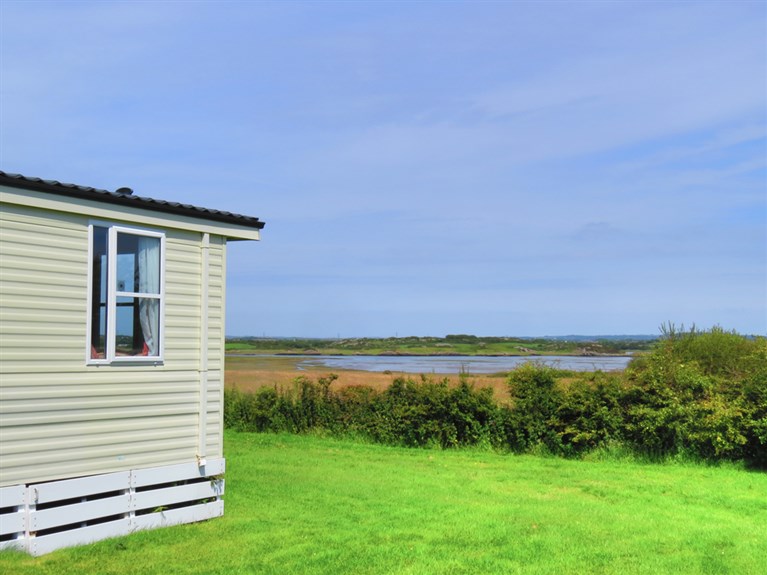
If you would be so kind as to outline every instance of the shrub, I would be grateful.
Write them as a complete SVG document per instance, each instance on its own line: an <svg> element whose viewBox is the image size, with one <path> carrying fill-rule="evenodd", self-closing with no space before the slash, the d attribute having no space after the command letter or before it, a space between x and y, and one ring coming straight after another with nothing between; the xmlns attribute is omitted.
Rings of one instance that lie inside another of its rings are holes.
<svg viewBox="0 0 767 575"><path fill-rule="evenodd" d="M746 440L743 446L743 456L746 461L755 466L767 469L767 339L761 338L754 353L743 359L749 367L748 374L743 379L735 390L730 390L732 397L733 391L737 393L737 398L742 406Z"/></svg>
<svg viewBox="0 0 767 575"><path fill-rule="evenodd" d="M677 331L672 323L660 328L664 334L661 344L666 349L681 363L696 363L704 375L717 376L738 379L743 377L748 366L745 360L758 348L758 341L740 336L734 331L727 331L717 325L707 331L698 330L693 326L689 332Z"/></svg>
<svg viewBox="0 0 767 575"><path fill-rule="evenodd" d="M764 338L749 339L716 327L709 331L680 332L671 327L664 328L665 336L648 356L631 363L626 372L629 387L624 398L625 412L624 436L636 451L657 456L665 456L683 453L702 459L745 459L760 465L765 465L762 420L767 414L765 383L767 368Z"/></svg>
<svg viewBox="0 0 767 575"><path fill-rule="evenodd" d="M498 444L496 435L499 429L498 420L498 406L493 397L493 392L490 387L477 390L463 376L458 386L450 390L449 397L449 420L455 430L456 445Z"/></svg>
<svg viewBox="0 0 767 575"><path fill-rule="evenodd" d="M581 454L620 439L623 425L621 402L623 391L619 378L614 375L597 372L589 378L576 379L560 396L560 402L554 418L554 425L562 450L569 455Z"/></svg>
<svg viewBox="0 0 767 575"><path fill-rule="evenodd" d="M515 451L526 451L536 446L543 445L553 452L561 451L561 444L555 430L556 414L562 402L561 392L556 388L555 370L544 365L528 362L509 373L508 383L512 404L506 420L508 446Z"/></svg>
<svg viewBox="0 0 767 575"><path fill-rule="evenodd" d="M398 378L373 402L370 426L366 429L372 438L385 443L409 446L424 446L433 445L443 447L465 446L492 442L491 428L497 421L498 406L492 398L492 390L477 390L464 379L457 388L451 389L448 380L434 381L423 375L420 382L410 378Z"/></svg>
<svg viewBox="0 0 767 575"><path fill-rule="evenodd" d="M225 391L224 412L224 423L226 427L230 427L240 431L253 431L257 432L270 431L281 431L288 430L291 426L287 425L284 414L285 410L283 405L284 399L280 397L276 389L272 388L263 388L254 393L243 393L235 389Z"/></svg>

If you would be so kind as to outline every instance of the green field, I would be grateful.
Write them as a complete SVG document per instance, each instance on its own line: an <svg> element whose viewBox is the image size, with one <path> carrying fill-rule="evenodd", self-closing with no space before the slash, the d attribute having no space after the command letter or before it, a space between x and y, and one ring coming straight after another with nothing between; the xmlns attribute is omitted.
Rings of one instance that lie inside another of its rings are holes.
<svg viewBox="0 0 767 575"><path fill-rule="evenodd" d="M767 474L726 467L644 464L627 461L583 461L461 450L447 451L396 448L317 437L226 432L226 515L220 520L141 533L80 548L62 550L37 559L13 553L0 553L0 574L117 573L121 574L238 573L315 574L611 573L620 574L700 573L767 574Z"/></svg>
<svg viewBox="0 0 767 575"><path fill-rule="evenodd" d="M499 337L479 337L471 335L450 335L445 337L415 337L326 339L316 338L228 338L226 344L227 353L253 353L264 354L287 353L310 353L328 355L339 355L360 354L369 355L392 354L415 355L511 355L518 356L541 355L584 355L597 354L620 355L630 351L648 350L654 341L643 339L605 339L569 341L559 339Z"/></svg>

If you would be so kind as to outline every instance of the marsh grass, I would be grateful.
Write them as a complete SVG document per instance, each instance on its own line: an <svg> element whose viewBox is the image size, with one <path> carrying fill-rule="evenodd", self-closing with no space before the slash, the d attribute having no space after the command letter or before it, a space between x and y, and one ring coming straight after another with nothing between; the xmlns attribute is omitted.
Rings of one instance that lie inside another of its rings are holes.
<svg viewBox="0 0 767 575"><path fill-rule="evenodd" d="M602 573L607 574L710 573L767 574L767 474L745 471L734 466L652 465L637 463L603 452L601 461L576 461L557 458L506 455L480 450L433 450L397 448L344 440L304 436L226 432L226 515L218 520L142 533L54 553L37 559L11 553L0 554L0 572L10 574L189 574L373 574Z"/></svg>
<svg viewBox="0 0 767 575"><path fill-rule="evenodd" d="M262 356L231 356L226 359L225 381L227 390L236 389L242 392L254 392L265 387L275 387L281 390L288 390L295 386L295 379L299 376L304 376L314 380L332 373L338 374L338 378L331 387L335 391L350 387L365 386L380 391L387 389L397 377L414 377L414 374L403 372L375 372L330 368L317 366L307 369L298 366L302 360L293 356L274 357ZM477 387L492 387L496 397L503 400L508 398L508 388L507 384L508 372L499 372L494 374L472 374L467 378ZM457 385L461 378L460 374L439 375L450 380L453 385Z"/></svg>

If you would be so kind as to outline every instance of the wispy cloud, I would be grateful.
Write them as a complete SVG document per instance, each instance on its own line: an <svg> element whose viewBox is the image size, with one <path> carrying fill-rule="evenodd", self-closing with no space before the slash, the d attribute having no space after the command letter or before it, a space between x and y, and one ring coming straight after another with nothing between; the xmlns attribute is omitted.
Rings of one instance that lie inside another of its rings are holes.
<svg viewBox="0 0 767 575"><path fill-rule="evenodd" d="M767 178L767 8L761 3L425 3L2 2L1 159L2 169L101 187L133 186L137 193L258 215L268 222L260 246L231 245L229 312L231 333L307 334L472 331L479 333L652 332L662 320L720 324L746 331L766 331Z"/></svg>

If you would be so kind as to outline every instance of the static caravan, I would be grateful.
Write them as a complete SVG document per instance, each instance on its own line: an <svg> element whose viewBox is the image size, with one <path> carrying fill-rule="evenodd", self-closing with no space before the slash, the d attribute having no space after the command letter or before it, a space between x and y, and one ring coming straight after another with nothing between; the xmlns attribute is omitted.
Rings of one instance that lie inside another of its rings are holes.
<svg viewBox="0 0 767 575"><path fill-rule="evenodd" d="M38 555L57 549L144 529L214 518L223 514L223 400L225 257L227 240L257 240L263 224L258 218L133 195L126 187L113 192L0 172L0 548L14 548Z"/></svg>

